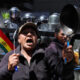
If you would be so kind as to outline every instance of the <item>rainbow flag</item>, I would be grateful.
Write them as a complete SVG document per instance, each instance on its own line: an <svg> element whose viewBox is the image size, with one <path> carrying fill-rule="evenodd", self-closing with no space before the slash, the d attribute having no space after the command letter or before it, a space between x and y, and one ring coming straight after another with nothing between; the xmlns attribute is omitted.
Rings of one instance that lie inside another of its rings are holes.
<svg viewBox="0 0 80 80"><path fill-rule="evenodd" d="M2 31L1 29L0 32L0 48L6 53L14 49L14 45L13 44L8 38Z"/></svg>

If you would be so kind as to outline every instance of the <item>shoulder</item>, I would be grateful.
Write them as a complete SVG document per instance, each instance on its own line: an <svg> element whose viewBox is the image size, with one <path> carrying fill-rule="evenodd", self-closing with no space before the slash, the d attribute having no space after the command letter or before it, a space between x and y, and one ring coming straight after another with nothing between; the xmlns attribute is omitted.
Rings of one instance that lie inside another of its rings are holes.
<svg viewBox="0 0 80 80"><path fill-rule="evenodd" d="M55 42L51 42L49 46L46 48L45 47L45 52L57 52L57 46Z"/></svg>
<svg viewBox="0 0 80 80"><path fill-rule="evenodd" d="M43 55L44 57L45 53L45 50L41 48L36 50L35 51L34 55Z"/></svg>
<svg viewBox="0 0 80 80"><path fill-rule="evenodd" d="M12 52L11 50L10 52L6 53L3 58L2 58L0 63L0 67L4 66L6 66L4 65L8 63L8 59L9 57L12 53Z"/></svg>
<svg viewBox="0 0 80 80"><path fill-rule="evenodd" d="M57 46L55 42L51 42L51 43L45 50L45 62L50 65L55 65L57 63L58 57L58 51L56 46Z"/></svg>
<svg viewBox="0 0 80 80"><path fill-rule="evenodd" d="M45 53L45 50L41 48L36 51L39 53Z"/></svg>
<svg viewBox="0 0 80 80"><path fill-rule="evenodd" d="M11 52L6 53L2 59L3 60L8 58L13 52L14 51L9 51Z"/></svg>

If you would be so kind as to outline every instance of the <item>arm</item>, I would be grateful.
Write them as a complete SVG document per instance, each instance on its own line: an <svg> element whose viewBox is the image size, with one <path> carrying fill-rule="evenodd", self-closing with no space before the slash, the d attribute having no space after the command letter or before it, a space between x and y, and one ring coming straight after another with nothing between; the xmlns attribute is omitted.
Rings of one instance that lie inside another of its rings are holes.
<svg viewBox="0 0 80 80"><path fill-rule="evenodd" d="M0 80L13 80L11 79L14 72L14 68L19 62L19 54L15 54L7 53L3 58L0 64Z"/></svg>
<svg viewBox="0 0 80 80"><path fill-rule="evenodd" d="M8 58L9 54L7 53L2 59L0 63L0 80L10 80L8 79L12 80L10 79L11 75L12 72L8 71Z"/></svg>
<svg viewBox="0 0 80 80"><path fill-rule="evenodd" d="M55 44L51 44L48 48L45 49L45 57L47 58L45 58L48 68L48 72L50 79L51 80L55 80L59 78L60 78L61 71L60 67L62 67L61 63L62 64L61 60L58 56L57 49ZM57 77L57 75L58 75L58 76Z"/></svg>
<svg viewBox="0 0 80 80"><path fill-rule="evenodd" d="M74 57L74 53L72 49L72 46L70 44L67 48L66 43L62 51L63 59L64 60L66 56L67 61L66 65L64 62L63 67L63 73L66 73L62 75L65 76L63 78L67 80L74 80L74 65L75 67L73 59Z"/></svg>

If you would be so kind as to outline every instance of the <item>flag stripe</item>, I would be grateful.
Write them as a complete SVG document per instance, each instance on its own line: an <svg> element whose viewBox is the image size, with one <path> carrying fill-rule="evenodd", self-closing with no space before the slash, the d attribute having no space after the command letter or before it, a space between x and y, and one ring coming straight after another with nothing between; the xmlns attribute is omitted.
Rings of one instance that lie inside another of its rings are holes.
<svg viewBox="0 0 80 80"><path fill-rule="evenodd" d="M1 44L0 43L0 48L6 53L9 51Z"/></svg>
<svg viewBox="0 0 80 80"><path fill-rule="evenodd" d="M0 37L12 48L10 49L14 49L14 45L12 43L2 31L0 29Z"/></svg>
<svg viewBox="0 0 80 80"><path fill-rule="evenodd" d="M8 44L0 37L0 42L8 51L8 52L12 50Z"/></svg>

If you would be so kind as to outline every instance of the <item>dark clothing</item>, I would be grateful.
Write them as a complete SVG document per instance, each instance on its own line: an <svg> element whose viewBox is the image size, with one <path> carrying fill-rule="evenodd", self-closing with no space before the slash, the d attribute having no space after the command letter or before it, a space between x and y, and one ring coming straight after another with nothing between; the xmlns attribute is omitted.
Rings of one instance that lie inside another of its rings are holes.
<svg viewBox="0 0 80 80"><path fill-rule="evenodd" d="M23 23L20 19L20 18L13 19L11 18L7 23L7 28L14 29L18 29Z"/></svg>
<svg viewBox="0 0 80 80"><path fill-rule="evenodd" d="M30 63L30 65L29 65L27 60L22 56L24 55L21 55L20 51L20 47L18 47L15 52L20 54L19 61L20 59L20 63L16 66L19 67L18 70L19 71L11 71L13 72L9 71L8 70L8 58L12 53L13 55L13 51L10 52L5 55L0 64L0 80L51 80L46 77L48 77L46 67L44 61L43 62L44 56L44 50L42 49L35 50L32 56Z"/></svg>
<svg viewBox="0 0 80 80"><path fill-rule="evenodd" d="M51 78L51 80L74 80L74 74L73 69L74 71L73 67L74 69L73 62L74 61L69 62L66 64L64 64L64 59L63 61L62 54L63 44L61 44L57 39L53 42L50 42L52 43L48 46L49 47L45 49L46 53L46 62L49 66L48 65L49 69L49 73L50 71L49 75Z"/></svg>

